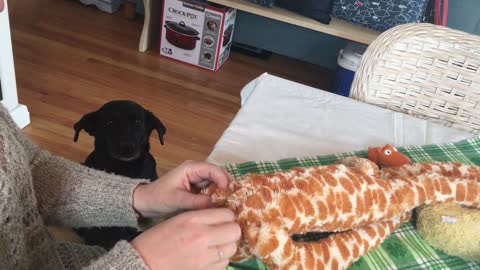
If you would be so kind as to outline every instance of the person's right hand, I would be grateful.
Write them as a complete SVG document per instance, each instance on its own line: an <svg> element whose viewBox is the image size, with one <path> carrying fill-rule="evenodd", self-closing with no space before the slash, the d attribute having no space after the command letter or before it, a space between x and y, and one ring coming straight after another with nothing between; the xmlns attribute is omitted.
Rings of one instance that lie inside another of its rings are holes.
<svg viewBox="0 0 480 270"><path fill-rule="evenodd" d="M131 243L151 270L179 269L186 270L222 270L228 265L230 257L234 255L237 249L237 242L241 236L241 230L238 224L234 222L234 215L232 211L228 209L213 208L213 209L197 210L183 213L155 226L136 237Z"/></svg>

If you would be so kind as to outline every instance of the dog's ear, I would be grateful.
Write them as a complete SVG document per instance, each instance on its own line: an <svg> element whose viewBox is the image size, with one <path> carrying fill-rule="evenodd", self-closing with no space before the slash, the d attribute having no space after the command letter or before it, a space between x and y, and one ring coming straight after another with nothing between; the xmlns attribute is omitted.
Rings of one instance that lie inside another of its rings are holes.
<svg viewBox="0 0 480 270"><path fill-rule="evenodd" d="M83 116L78 122L74 124L75 135L74 136L74 142L78 141L79 134L82 129L84 129L90 136L94 136L95 135L96 123L96 112L92 112Z"/></svg>
<svg viewBox="0 0 480 270"><path fill-rule="evenodd" d="M157 130L161 144L164 145L164 140L163 138L166 132L166 128L160 120L151 112L145 109L146 113L146 128L147 136L151 136L150 135L154 128L155 129Z"/></svg>

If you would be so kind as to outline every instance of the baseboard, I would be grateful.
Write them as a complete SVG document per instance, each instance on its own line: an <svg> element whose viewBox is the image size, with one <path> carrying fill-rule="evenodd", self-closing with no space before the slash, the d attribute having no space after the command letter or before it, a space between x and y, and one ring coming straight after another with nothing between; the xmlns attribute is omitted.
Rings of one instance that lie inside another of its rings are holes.
<svg viewBox="0 0 480 270"><path fill-rule="evenodd" d="M249 55L255 57L265 60L268 60L269 58L272 54L272 52L259 48L251 46L237 42L232 42L232 45L231 50L234 51Z"/></svg>
<svg viewBox="0 0 480 270"><path fill-rule="evenodd" d="M11 110L10 109L10 114L13 119L19 128L23 128L30 124L30 115L28 110L26 106L19 103L16 107Z"/></svg>

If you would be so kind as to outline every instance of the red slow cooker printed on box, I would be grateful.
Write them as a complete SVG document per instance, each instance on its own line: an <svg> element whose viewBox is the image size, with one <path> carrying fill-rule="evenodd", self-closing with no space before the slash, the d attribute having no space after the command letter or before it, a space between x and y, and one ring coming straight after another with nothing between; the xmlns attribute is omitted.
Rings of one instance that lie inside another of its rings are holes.
<svg viewBox="0 0 480 270"><path fill-rule="evenodd" d="M235 9L201 1L193 1L165 0L163 4L162 21L162 29L160 37L160 54L172 58L188 63L208 69L216 71L225 61L229 57L236 13Z"/></svg>

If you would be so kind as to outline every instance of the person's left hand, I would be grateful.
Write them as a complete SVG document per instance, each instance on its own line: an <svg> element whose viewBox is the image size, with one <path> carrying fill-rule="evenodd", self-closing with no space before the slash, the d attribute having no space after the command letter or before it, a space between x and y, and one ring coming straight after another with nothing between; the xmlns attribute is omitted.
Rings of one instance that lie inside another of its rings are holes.
<svg viewBox="0 0 480 270"><path fill-rule="evenodd" d="M209 196L205 195L199 194L200 190L212 183L216 183L221 188L226 188L233 178L227 171L220 167L209 163L197 161L186 161L179 166L165 174L155 181L148 184L140 185L135 189L133 206L143 217L150 218L157 217L164 214L172 213L179 210L198 209L208 208L211 204Z"/></svg>

